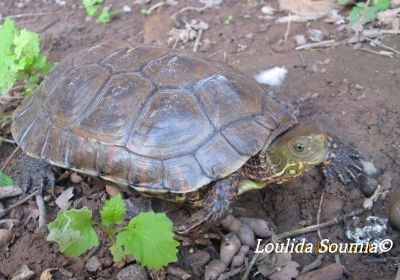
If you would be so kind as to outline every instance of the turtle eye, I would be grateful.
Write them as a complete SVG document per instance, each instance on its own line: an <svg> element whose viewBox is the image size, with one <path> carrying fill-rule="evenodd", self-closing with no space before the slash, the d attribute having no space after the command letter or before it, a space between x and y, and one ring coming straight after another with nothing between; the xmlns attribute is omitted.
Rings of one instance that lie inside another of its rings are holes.
<svg viewBox="0 0 400 280"><path fill-rule="evenodd" d="M296 143L294 146L295 150L300 153L302 153L304 150L304 145L301 143Z"/></svg>

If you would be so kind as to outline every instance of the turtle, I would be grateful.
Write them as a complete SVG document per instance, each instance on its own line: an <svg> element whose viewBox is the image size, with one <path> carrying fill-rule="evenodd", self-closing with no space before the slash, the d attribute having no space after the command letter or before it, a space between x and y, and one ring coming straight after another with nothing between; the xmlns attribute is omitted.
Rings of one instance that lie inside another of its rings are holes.
<svg viewBox="0 0 400 280"><path fill-rule="evenodd" d="M102 178L115 184L141 193L191 207L195 210L189 220L177 226L176 231L181 234L187 234L209 227L227 215L239 195L250 190L263 188L272 183L280 184L298 177L314 167L320 167L327 178L338 179L344 184L357 180L360 175L365 174L362 158L359 153L316 125L300 123L294 116L275 101L251 78L230 66L188 52L151 45L114 43L102 43L95 46L69 55L58 63L32 95L26 98L13 114L11 130L14 139L23 152L14 176L17 184L27 191L35 187L43 189L46 185L54 189L55 183L52 166L74 170L81 173Z"/></svg>

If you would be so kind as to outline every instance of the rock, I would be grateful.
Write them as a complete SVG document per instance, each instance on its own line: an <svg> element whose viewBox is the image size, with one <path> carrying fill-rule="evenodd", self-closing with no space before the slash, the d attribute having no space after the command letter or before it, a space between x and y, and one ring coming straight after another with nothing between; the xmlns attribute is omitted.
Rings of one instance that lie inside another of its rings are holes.
<svg viewBox="0 0 400 280"><path fill-rule="evenodd" d="M362 193L367 197L371 197L374 193L378 185L378 184L377 180L369 176L361 175L359 178L360 185L359 187Z"/></svg>
<svg viewBox="0 0 400 280"><path fill-rule="evenodd" d="M6 246L10 243L11 243L14 237L14 235L12 231L5 229L0 229L0 249L3 245L7 245Z"/></svg>
<svg viewBox="0 0 400 280"><path fill-rule="evenodd" d="M311 41L316 42L320 42L324 40L325 36L323 32L319 30L315 29L311 29L307 31L308 36Z"/></svg>
<svg viewBox="0 0 400 280"><path fill-rule="evenodd" d="M34 276L34 272L32 270L31 271L27 265L22 265L20 269L15 272L12 276L11 280L21 280L30 279Z"/></svg>
<svg viewBox="0 0 400 280"><path fill-rule="evenodd" d="M398 196L389 207L389 221L393 228L400 230L400 196Z"/></svg>
<svg viewBox="0 0 400 280"><path fill-rule="evenodd" d="M190 265L190 266L193 272L197 275L203 274L200 272L203 271L204 266L209 262L211 258L209 253L207 251L203 250L198 250L195 252L185 257L185 263L191 264Z"/></svg>
<svg viewBox="0 0 400 280"><path fill-rule="evenodd" d="M270 6L264 6L261 8L261 12L264 14L269 15L273 15L275 11L275 9L274 9Z"/></svg>
<svg viewBox="0 0 400 280"><path fill-rule="evenodd" d="M74 187L71 187L67 189L60 194L55 201L56 205L62 210L68 210L71 204L70 199L74 196L73 191L74 191Z"/></svg>
<svg viewBox="0 0 400 280"><path fill-rule="evenodd" d="M99 258L97 256L93 256L87 261L86 266L87 271L91 272L95 272L99 270L101 268L101 264Z"/></svg>
<svg viewBox="0 0 400 280"><path fill-rule="evenodd" d="M133 279L138 280L148 280L148 275L145 269L144 270L141 266L137 264L132 264L134 265L130 265L122 269L117 275L117 280L129 280Z"/></svg>
<svg viewBox="0 0 400 280"><path fill-rule="evenodd" d="M301 266L296 262L295 261L291 261L281 269L275 272L271 275L270 274L269 279L274 280L283 280L296 278L299 274L299 271L296 269Z"/></svg>
<svg viewBox="0 0 400 280"><path fill-rule="evenodd" d="M333 280L340 279L343 274L343 269L341 265L336 263L335 263L328 265L319 269L317 269L302 275L295 279L298 280Z"/></svg>
<svg viewBox="0 0 400 280"><path fill-rule="evenodd" d="M307 41L304 35L296 35L294 38L295 42L297 46L305 44Z"/></svg>
<svg viewBox="0 0 400 280"><path fill-rule="evenodd" d="M83 178L75 172L74 172L70 175L69 179L72 183L77 184L81 183L83 180Z"/></svg>

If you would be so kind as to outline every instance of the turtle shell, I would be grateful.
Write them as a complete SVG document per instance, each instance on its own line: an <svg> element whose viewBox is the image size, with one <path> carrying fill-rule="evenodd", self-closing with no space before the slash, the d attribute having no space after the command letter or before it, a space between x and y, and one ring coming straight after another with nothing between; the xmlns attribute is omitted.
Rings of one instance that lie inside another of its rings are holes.
<svg viewBox="0 0 400 280"><path fill-rule="evenodd" d="M73 169L87 174L99 176L122 185L129 185L140 191L183 193L194 191L211 182L235 172L252 156L256 154L274 137L274 131L294 125L294 119L266 95L256 83L230 67L222 64L171 49L144 45L128 46L101 44L87 50L70 55L57 64L33 95L26 99L13 115L12 132L14 139L27 154L61 167Z"/></svg>

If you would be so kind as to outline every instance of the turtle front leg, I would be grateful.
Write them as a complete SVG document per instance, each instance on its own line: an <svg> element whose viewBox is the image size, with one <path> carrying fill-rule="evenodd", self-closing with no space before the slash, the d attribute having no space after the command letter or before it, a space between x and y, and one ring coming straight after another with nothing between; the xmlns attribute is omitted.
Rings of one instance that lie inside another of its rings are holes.
<svg viewBox="0 0 400 280"><path fill-rule="evenodd" d="M29 156L25 154L22 154L17 161L17 165L14 177L16 184L22 188L26 192L30 191L37 188L39 189L39 193L42 194L46 186L50 187L53 194L55 187L55 180L53 171L50 165L43 161Z"/></svg>
<svg viewBox="0 0 400 280"><path fill-rule="evenodd" d="M237 173L233 173L227 177L219 180L212 185L202 205L203 208L199 211L191 216L189 222L183 225L176 227L176 232L182 235L187 235L200 228L204 229L212 225L223 218L228 214L237 198L240 175Z"/></svg>
<svg viewBox="0 0 400 280"><path fill-rule="evenodd" d="M365 167L364 162L361 157L359 153L351 148L343 144L340 141L330 136L328 138L328 150L327 159L324 163L323 169L325 176L329 179L337 178L344 184L346 184L353 180L359 184L359 176L369 176L373 175Z"/></svg>

